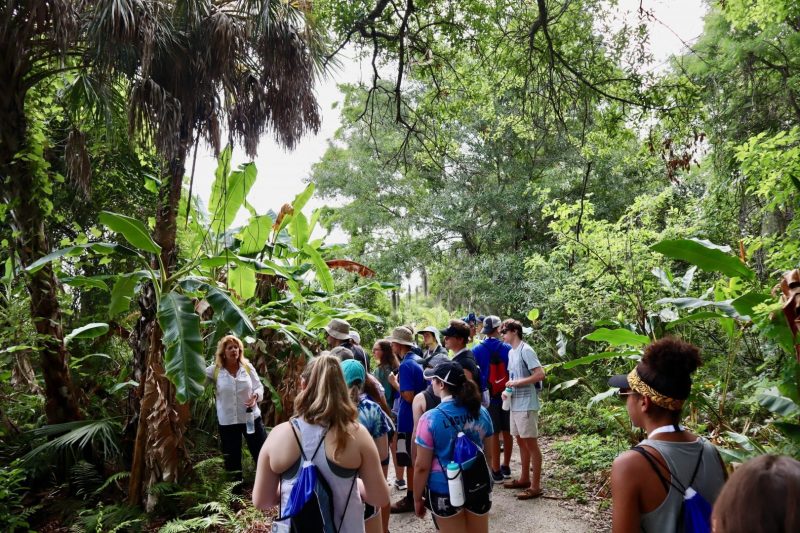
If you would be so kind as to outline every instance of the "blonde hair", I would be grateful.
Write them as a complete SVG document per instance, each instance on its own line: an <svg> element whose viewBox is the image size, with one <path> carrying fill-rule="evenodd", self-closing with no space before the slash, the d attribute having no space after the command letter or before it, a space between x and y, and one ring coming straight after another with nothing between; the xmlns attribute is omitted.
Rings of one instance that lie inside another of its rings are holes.
<svg viewBox="0 0 800 533"><path fill-rule="evenodd" d="M310 424L326 425L333 430L336 438L335 443L334 460L346 446L357 426L358 415L356 407L352 402L349 391L345 383L339 359L330 355L321 355L313 359L308 377L304 377L307 386L297 395L294 404L295 415L303 417Z"/></svg>
<svg viewBox="0 0 800 533"><path fill-rule="evenodd" d="M218 369L223 367L223 356L226 345L232 342L238 345L239 349L239 364L245 367L252 367L249 361L244 355L244 346L242 341L234 335L226 335L218 342L215 355L215 363Z"/></svg>

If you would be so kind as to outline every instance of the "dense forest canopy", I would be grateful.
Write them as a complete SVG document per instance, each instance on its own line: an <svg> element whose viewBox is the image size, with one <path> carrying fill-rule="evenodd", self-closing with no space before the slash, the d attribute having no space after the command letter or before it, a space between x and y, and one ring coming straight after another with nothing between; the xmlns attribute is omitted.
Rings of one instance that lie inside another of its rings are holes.
<svg viewBox="0 0 800 533"><path fill-rule="evenodd" d="M612 2L593 0L382 0L138 2L47 0L13 0L0 6L0 179L3 201L0 205L0 376L1 529L10 530L68 524L79 530L208 527L244 529L264 519L252 506L236 515L233 488L217 475L214 402L203 373L220 339L231 332L243 339L267 390L262 409L267 427L290 416L299 372L325 341L320 329L333 318L345 318L361 331L364 347L398 324L438 325L471 311L522 319L548 373L543 420L554 434L586 433L560 448L565 464L580 474L610 467L579 462L575 457L607 458L633 435L608 401L604 376L630 368L648 341L676 333L701 347L705 360L687 415L692 424L722 447L729 463L769 450L800 456L800 369L796 345L800 224L794 217L800 195L800 4L791 0L709 1L702 34L665 65L654 65L645 24L655 16L641 1L636 24L618 24ZM314 84L341 59L342 50L355 50L370 74L363 83L342 85L341 125L309 177L308 188L278 212L257 212L248 196L259 173L253 162L231 168L233 146L253 157L265 135L290 149L321 125ZM209 145L219 159L208 206L199 203L193 183L197 145ZM312 236L316 227L344 229L349 243L333 247ZM306 208L313 193L340 207ZM417 292L403 285L411 276L421 281ZM63 506L41 505L45 493Z"/></svg>

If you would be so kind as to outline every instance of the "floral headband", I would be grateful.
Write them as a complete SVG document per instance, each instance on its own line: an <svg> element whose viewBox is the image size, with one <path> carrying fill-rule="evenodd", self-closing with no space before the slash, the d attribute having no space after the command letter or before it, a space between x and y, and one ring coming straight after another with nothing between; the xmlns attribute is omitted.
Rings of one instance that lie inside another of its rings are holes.
<svg viewBox="0 0 800 533"><path fill-rule="evenodd" d="M686 400L677 399L661 394L641 379L635 367L627 376L628 383L633 391L648 397L654 403L659 406L672 411L680 411L685 401Z"/></svg>

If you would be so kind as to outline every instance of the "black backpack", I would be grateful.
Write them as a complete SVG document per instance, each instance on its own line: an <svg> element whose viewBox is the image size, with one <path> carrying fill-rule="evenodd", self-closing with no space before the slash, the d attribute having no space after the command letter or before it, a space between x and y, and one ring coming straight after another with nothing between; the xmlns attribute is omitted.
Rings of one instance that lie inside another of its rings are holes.
<svg viewBox="0 0 800 533"><path fill-rule="evenodd" d="M477 450L474 457L468 461L460 464L465 500L465 506L472 504L477 505L482 504L489 496L493 489L493 482L487 460L481 446L473 444ZM463 432L463 427L459 427L453 418L448 415L441 407L436 407L448 419L452 426L459 429L459 432ZM443 471L447 472L446 465L442 463L441 459L437 455L437 458Z"/></svg>
<svg viewBox="0 0 800 533"><path fill-rule="evenodd" d="M290 529L291 533L306 533L310 532L331 533L338 533L343 523L349 502L349 496L355 485L357 474L353 478L345 507L339 520L338 527L335 523L333 492L330 486L312 461L324 443L327 432L323 434L321 439L310 459L306 458L302 444L297 434L295 421L291 420L292 432L299 446L302 460L301 469L291 490L287 507L284 514L279 513L279 517L276 521L289 520Z"/></svg>

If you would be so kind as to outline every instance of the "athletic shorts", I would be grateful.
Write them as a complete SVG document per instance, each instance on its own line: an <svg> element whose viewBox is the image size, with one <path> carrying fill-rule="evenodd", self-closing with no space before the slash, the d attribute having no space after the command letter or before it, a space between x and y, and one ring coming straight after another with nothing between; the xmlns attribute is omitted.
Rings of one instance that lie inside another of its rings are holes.
<svg viewBox="0 0 800 533"><path fill-rule="evenodd" d="M468 503L462 507L455 507L450 504L449 495L432 492L427 488L425 490L425 506L430 510L434 517L447 518L454 516L464 510L468 511L476 515L483 515L489 512L492 506L491 495L487 494L485 500L476 504L472 503Z"/></svg>
<svg viewBox="0 0 800 533"><path fill-rule="evenodd" d="M531 410L529 411L511 411L510 422L510 432L512 436L518 436L524 438L538 438L539 434L538 425L538 411Z"/></svg>
<svg viewBox="0 0 800 533"><path fill-rule="evenodd" d="M510 411L503 410L501 404L491 403L488 409L494 429L494 434L496 435L502 432L510 432Z"/></svg>
<svg viewBox="0 0 800 533"><path fill-rule="evenodd" d="M364 520L365 522L370 519L374 518L380 512L380 508L375 507L368 503L364 503Z"/></svg>

